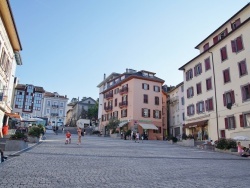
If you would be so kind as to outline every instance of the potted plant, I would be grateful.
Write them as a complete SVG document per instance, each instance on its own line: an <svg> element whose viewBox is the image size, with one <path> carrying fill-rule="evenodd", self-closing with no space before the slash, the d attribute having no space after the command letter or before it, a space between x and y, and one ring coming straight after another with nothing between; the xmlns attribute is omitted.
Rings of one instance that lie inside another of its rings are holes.
<svg viewBox="0 0 250 188"><path fill-rule="evenodd" d="M26 135L23 133L18 132L14 134L10 136L10 137L7 141L6 139L5 151L19 151L24 149L28 147L27 140L27 135Z"/></svg>
<svg viewBox="0 0 250 188"><path fill-rule="evenodd" d="M39 140L42 134L44 133L42 128L38 126L34 126L30 127L30 128L28 132L28 141L32 143L36 143L40 141Z"/></svg>

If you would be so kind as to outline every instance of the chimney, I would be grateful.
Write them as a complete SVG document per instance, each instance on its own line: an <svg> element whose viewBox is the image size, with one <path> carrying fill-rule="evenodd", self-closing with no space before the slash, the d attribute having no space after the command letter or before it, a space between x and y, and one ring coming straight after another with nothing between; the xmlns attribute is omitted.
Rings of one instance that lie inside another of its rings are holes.
<svg viewBox="0 0 250 188"><path fill-rule="evenodd" d="M104 72L104 81L106 78L106 74Z"/></svg>

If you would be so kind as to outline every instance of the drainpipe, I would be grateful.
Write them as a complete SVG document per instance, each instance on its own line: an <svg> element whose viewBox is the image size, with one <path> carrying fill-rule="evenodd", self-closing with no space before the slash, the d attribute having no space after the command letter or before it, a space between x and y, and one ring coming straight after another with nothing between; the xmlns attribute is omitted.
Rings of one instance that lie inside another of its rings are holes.
<svg viewBox="0 0 250 188"><path fill-rule="evenodd" d="M215 99L215 105L216 115L216 119L217 133L217 138L219 141L219 134L218 119L218 115L217 100L217 95L216 88L215 75L214 66L213 53L208 51L211 55L212 59L213 74L214 87Z"/></svg>

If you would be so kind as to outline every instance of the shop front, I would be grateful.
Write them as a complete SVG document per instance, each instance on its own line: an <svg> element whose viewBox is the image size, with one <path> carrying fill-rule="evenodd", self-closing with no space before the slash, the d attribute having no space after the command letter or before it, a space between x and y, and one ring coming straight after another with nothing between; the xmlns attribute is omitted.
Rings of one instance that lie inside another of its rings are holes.
<svg viewBox="0 0 250 188"><path fill-rule="evenodd" d="M204 121L199 121L186 124L185 125L184 127L186 131L185 131L187 136L189 137L193 137L195 141L196 140L200 140L200 141L204 140L208 140L209 137L208 132L208 120L202 120Z"/></svg>

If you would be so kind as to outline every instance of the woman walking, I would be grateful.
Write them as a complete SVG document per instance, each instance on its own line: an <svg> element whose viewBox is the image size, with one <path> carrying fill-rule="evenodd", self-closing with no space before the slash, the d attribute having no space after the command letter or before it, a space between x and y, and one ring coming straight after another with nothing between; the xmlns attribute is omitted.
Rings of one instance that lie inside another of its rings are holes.
<svg viewBox="0 0 250 188"><path fill-rule="evenodd" d="M77 145L80 145L81 143L82 130L79 126L77 130L78 137L78 141Z"/></svg>

